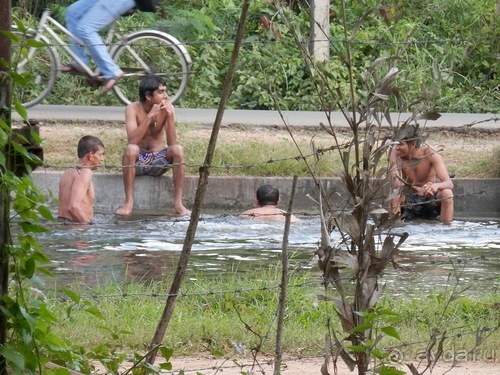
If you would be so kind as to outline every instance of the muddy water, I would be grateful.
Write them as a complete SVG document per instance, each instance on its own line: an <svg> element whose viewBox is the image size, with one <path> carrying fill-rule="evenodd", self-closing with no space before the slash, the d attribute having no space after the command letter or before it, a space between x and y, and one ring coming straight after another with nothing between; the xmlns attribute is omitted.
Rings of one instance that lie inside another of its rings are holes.
<svg viewBox="0 0 500 375"><path fill-rule="evenodd" d="M76 281L92 285L108 281L141 280L159 280L163 277L174 273L181 250L188 222L165 216L137 216L122 221L111 215L100 215L93 226L70 226L54 223L48 224L50 231L37 237L40 245L51 261L49 267L56 277L45 281L48 287L65 285ZM392 293L405 294L417 291L427 291L449 285L452 277L459 276L463 286L469 286L471 292L499 287L500 253L500 230L498 222L489 221L481 222L456 221L450 226L424 222L405 225L393 230L411 233L400 251L399 268L389 267L381 280ZM188 267L187 276L193 278L203 275L212 276L232 273L247 274L265 268L273 268L280 264L283 233L283 223L270 224L229 216L206 215L199 224ZM318 217L303 217L300 223L292 224L289 239L290 268L313 272L319 278L319 272L314 254L320 238ZM332 240L337 241L333 233Z"/></svg>

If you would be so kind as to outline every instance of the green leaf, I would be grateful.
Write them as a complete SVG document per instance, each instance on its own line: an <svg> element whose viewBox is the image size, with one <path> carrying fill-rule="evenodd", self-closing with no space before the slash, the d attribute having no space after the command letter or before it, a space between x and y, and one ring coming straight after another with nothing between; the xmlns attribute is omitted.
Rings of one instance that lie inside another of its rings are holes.
<svg viewBox="0 0 500 375"><path fill-rule="evenodd" d="M11 363L16 367L20 369L24 369L25 361L24 356L20 350L13 345L9 343L8 343L1 347L0 348L0 354L7 359L7 361Z"/></svg>
<svg viewBox="0 0 500 375"><path fill-rule="evenodd" d="M46 219L49 220L53 221L54 219L52 213L48 207L44 205L41 205L37 207L37 209L41 216Z"/></svg>
<svg viewBox="0 0 500 375"><path fill-rule="evenodd" d="M166 346L161 346L160 345L159 350L163 358L167 361L170 359L173 353L173 349L165 347Z"/></svg>
<svg viewBox="0 0 500 375"><path fill-rule="evenodd" d="M29 313L24 307L20 307L20 311L26 322L29 326L32 332L34 330L36 326L36 322L35 318L31 315ZM29 340L31 341L31 337Z"/></svg>
<svg viewBox="0 0 500 375"><path fill-rule="evenodd" d="M134 333L132 331L124 330L120 330L117 332L121 335L130 335Z"/></svg>
<svg viewBox="0 0 500 375"><path fill-rule="evenodd" d="M372 324L369 322L365 322L355 327L350 330L349 331L349 332L354 333L362 333L371 328L372 328Z"/></svg>
<svg viewBox="0 0 500 375"><path fill-rule="evenodd" d="M78 304L79 303L81 299L80 295L64 287L62 287L62 289L63 293L67 295L73 302Z"/></svg>
<svg viewBox="0 0 500 375"><path fill-rule="evenodd" d="M9 130L6 131L2 129L2 131L0 131L0 147L4 147L6 144L8 140L7 131ZM2 128L6 127L8 128L7 124L3 121L1 121L0 124L2 124Z"/></svg>
<svg viewBox="0 0 500 375"><path fill-rule="evenodd" d="M47 334L46 336L45 334L42 341L47 345L56 350L65 347L64 342L54 334Z"/></svg>
<svg viewBox="0 0 500 375"><path fill-rule="evenodd" d="M25 263L23 272L24 276L30 279L33 275L36 269L36 264L35 260L31 257L27 259Z"/></svg>
<svg viewBox="0 0 500 375"><path fill-rule="evenodd" d="M48 269L43 267L38 267L37 270L43 274L49 276L53 277L53 273ZM39 280L43 283L41 284L45 284L44 280L38 279Z"/></svg>
<svg viewBox="0 0 500 375"><path fill-rule="evenodd" d="M23 120L27 121L28 117L26 108L23 105L17 98L13 98L12 101L16 110L16 111Z"/></svg>
<svg viewBox="0 0 500 375"><path fill-rule="evenodd" d="M360 353L365 352L367 348L365 346L359 345L352 345L347 347L348 349L353 351L356 352Z"/></svg>
<svg viewBox="0 0 500 375"><path fill-rule="evenodd" d="M91 306L84 309L84 310L89 313L103 320L105 320L105 318L99 309L93 306Z"/></svg>
<svg viewBox="0 0 500 375"><path fill-rule="evenodd" d="M53 369L44 370L46 371L44 373L48 375L70 375L71 373L68 369L62 368L55 368Z"/></svg>
<svg viewBox="0 0 500 375"><path fill-rule="evenodd" d="M40 225L34 224L30 222L21 222L20 225L25 232L30 233L41 233L48 232L48 229Z"/></svg>
<svg viewBox="0 0 500 375"><path fill-rule="evenodd" d="M213 349L209 352L213 355L220 358L221 357L222 357L226 354L221 351L216 349Z"/></svg>
<svg viewBox="0 0 500 375"><path fill-rule="evenodd" d="M395 338L400 341L401 339L398 333L394 327L389 326L381 328L381 331L385 334L391 337Z"/></svg>
<svg viewBox="0 0 500 375"><path fill-rule="evenodd" d="M380 360L387 358L388 356L387 352L378 349L374 349L370 351L371 355Z"/></svg>
<svg viewBox="0 0 500 375"><path fill-rule="evenodd" d="M389 309L380 309L380 311L379 315L384 315L395 316L399 316L399 313Z"/></svg>
<svg viewBox="0 0 500 375"><path fill-rule="evenodd" d="M9 38L11 41L12 42L19 42L19 34L14 33L6 30L0 30L0 34L5 36Z"/></svg>
<svg viewBox="0 0 500 375"><path fill-rule="evenodd" d="M168 371L172 370L173 366L172 367L172 363L168 362L166 363L160 363L159 367L163 370L167 370Z"/></svg>
<svg viewBox="0 0 500 375"><path fill-rule="evenodd" d="M33 39L29 39L26 41L26 45L29 47L39 48L43 47L47 47L48 45L47 43Z"/></svg>
<svg viewBox="0 0 500 375"><path fill-rule="evenodd" d="M380 370L380 375L406 375L406 373L393 367L383 366L382 366Z"/></svg>

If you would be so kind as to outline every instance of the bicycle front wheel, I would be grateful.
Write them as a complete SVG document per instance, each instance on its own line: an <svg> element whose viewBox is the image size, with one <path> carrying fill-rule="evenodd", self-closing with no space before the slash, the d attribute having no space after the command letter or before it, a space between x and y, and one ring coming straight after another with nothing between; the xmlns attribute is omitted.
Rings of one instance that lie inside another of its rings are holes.
<svg viewBox="0 0 500 375"><path fill-rule="evenodd" d="M124 37L111 55L113 59L125 74L113 89L117 97L125 104L139 99L138 88L139 80L148 75L157 75L165 80L169 97L172 103L177 102L187 88L191 65L191 59L186 49L177 39L166 33L154 30L137 32Z"/></svg>
<svg viewBox="0 0 500 375"><path fill-rule="evenodd" d="M27 39L33 39L33 37L17 31L13 32L20 39L12 44L12 62L16 67L16 71L19 75L14 87L12 97L18 99L27 108L31 107L39 103L51 93L57 79L57 75L58 59L57 54L49 44L49 41L42 36L40 40L48 45L26 49Z"/></svg>

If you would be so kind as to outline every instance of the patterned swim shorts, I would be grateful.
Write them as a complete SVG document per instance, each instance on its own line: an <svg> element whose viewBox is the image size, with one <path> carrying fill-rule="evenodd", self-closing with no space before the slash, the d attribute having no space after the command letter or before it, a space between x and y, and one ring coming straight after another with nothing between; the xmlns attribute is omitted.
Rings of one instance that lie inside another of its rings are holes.
<svg viewBox="0 0 500 375"><path fill-rule="evenodd" d="M136 175L140 175L159 176L163 174L168 170L170 166L171 160L166 158L167 149L166 148L158 152L146 153L140 153L137 161L135 165Z"/></svg>

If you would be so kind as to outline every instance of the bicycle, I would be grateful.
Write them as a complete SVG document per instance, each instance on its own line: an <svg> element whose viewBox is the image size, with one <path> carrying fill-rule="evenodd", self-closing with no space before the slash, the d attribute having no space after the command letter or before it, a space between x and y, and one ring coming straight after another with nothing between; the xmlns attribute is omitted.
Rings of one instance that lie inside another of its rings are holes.
<svg viewBox="0 0 500 375"><path fill-rule="evenodd" d="M187 87L192 61L187 49L174 37L164 32L156 30L143 30L120 36L116 31L116 21L110 25L106 36L103 40L112 58L125 74L112 89L120 101L126 105L138 98L138 80L147 75L156 75L162 77L166 82L170 100L174 103L183 95ZM50 10L44 10L36 30L30 28L23 34L14 24L11 31L19 38L18 42L25 41L20 45L28 47L27 55L22 56L17 66L17 73L25 78L26 85L16 85L13 96L19 99L27 109L39 103L51 93L61 72L61 59L57 47L61 48L85 70L84 76L88 83L97 82L101 84L104 80L97 68L94 69L82 62L73 52L70 47L50 26L54 27L69 38L73 39L82 45L85 45L61 24L50 16ZM42 42L42 46L33 46L30 39ZM54 46L51 41L55 42Z"/></svg>

